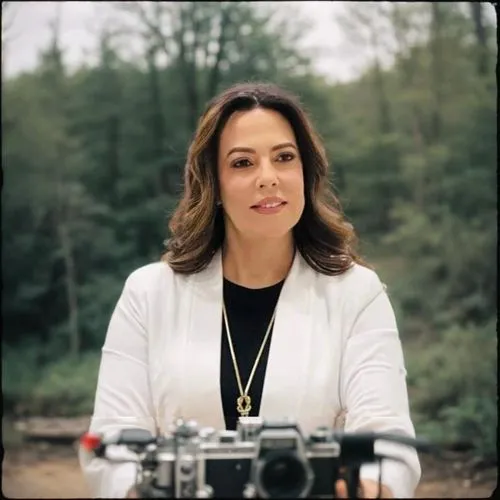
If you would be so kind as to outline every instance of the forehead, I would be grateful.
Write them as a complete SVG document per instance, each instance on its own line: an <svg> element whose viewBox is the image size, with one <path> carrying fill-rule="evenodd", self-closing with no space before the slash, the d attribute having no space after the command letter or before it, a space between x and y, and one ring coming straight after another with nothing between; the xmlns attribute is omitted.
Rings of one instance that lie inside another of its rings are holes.
<svg viewBox="0 0 500 500"><path fill-rule="evenodd" d="M262 108L257 108L247 111L238 111L232 114L226 123L222 131L220 138L220 147L221 151L236 145L240 146L255 147L268 144L272 146L277 143L286 141L295 143L295 135L292 127L288 121L283 115L276 111Z"/></svg>

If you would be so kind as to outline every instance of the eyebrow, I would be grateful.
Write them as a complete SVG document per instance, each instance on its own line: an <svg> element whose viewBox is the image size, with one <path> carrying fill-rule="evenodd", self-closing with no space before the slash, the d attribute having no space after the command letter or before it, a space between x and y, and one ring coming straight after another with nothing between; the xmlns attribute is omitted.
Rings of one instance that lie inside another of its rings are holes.
<svg viewBox="0 0 500 500"><path fill-rule="evenodd" d="M255 153L255 150L251 148L245 147L234 147L227 153L226 157L229 157L232 153L239 152ZM291 147L297 150L297 146L291 142L286 142L273 146L270 151L275 151L287 147Z"/></svg>

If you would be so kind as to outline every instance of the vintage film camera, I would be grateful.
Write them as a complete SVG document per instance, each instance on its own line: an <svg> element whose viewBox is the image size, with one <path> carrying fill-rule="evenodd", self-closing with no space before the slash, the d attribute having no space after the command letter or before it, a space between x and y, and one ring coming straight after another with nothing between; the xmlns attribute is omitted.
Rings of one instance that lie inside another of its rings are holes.
<svg viewBox="0 0 500 500"><path fill-rule="evenodd" d="M81 439L81 445L90 450L98 457L116 462L121 461L108 457L108 449L116 445L124 445L137 454L138 471L136 485L139 495L145 498L334 498L335 482L340 477L346 478L350 498L358 498L359 470L362 464L379 461L390 457L376 455L374 451L374 440L383 439L422 449L429 448L426 443L397 435L336 433L330 428L319 428L305 439L296 423L288 421L276 422L265 422L255 417L241 418L236 431L219 431L209 428L198 428L195 422L178 421L166 436L154 437L149 432L139 429L125 429L112 439L102 439L98 436L87 434Z"/></svg>

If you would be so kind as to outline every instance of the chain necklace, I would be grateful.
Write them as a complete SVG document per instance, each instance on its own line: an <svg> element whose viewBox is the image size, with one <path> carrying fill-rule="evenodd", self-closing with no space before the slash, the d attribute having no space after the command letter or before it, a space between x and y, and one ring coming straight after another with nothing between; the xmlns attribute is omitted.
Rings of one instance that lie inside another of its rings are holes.
<svg viewBox="0 0 500 500"><path fill-rule="evenodd" d="M252 369L245 388L244 391L235 354L228 323L226 310L224 300L223 303L223 316L230 350L236 377L240 396L236 399L237 406L237 410L241 417L248 417L251 409L251 398L248 394L254 375L273 325L276 313L276 306L275 308L267 329L266 333L262 342Z"/></svg>

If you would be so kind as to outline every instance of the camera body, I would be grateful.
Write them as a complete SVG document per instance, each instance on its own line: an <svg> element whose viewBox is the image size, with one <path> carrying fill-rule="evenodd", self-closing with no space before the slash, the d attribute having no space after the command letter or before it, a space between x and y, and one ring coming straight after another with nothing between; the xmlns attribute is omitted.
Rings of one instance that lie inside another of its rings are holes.
<svg viewBox="0 0 500 500"><path fill-rule="evenodd" d="M302 498L333 498L335 485L340 467L340 445L331 429L319 428L305 439L296 424L291 422L264 423L257 417L242 417L236 431L218 431L208 428L199 429L194 422L178 422L169 434L146 446L142 454L137 481L137 490L142 497L155 498Z"/></svg>
<svg viewBox="0 0 500 500"><path fill-rule="evenodd" d="M370 432L338 433L327 427L319 427L307 437L303 436L297 424L291 421L264 422L258 417L241 417L236 431L217 431L211 428L198 428L195 422L178 421L165 435L153 436L148 430L137 428L121 429L117 435L105 437L101 434L85 433L80 441L84 453L90 452L96 458L120 463L131 462L138 464L135 486L140 498L335 498L335 484L340 477L346 480L348 498L360 498L359 481L360 468L363 464L380 463L387 459L407 464L404 457L375 452L375 441L383 440L429 453L439 453L439 448L427 441L398 433ZM124 446L134 453L134 457L109 457L107 450L116 446ZM379 472L379 498L383 480Z"/></svg>

